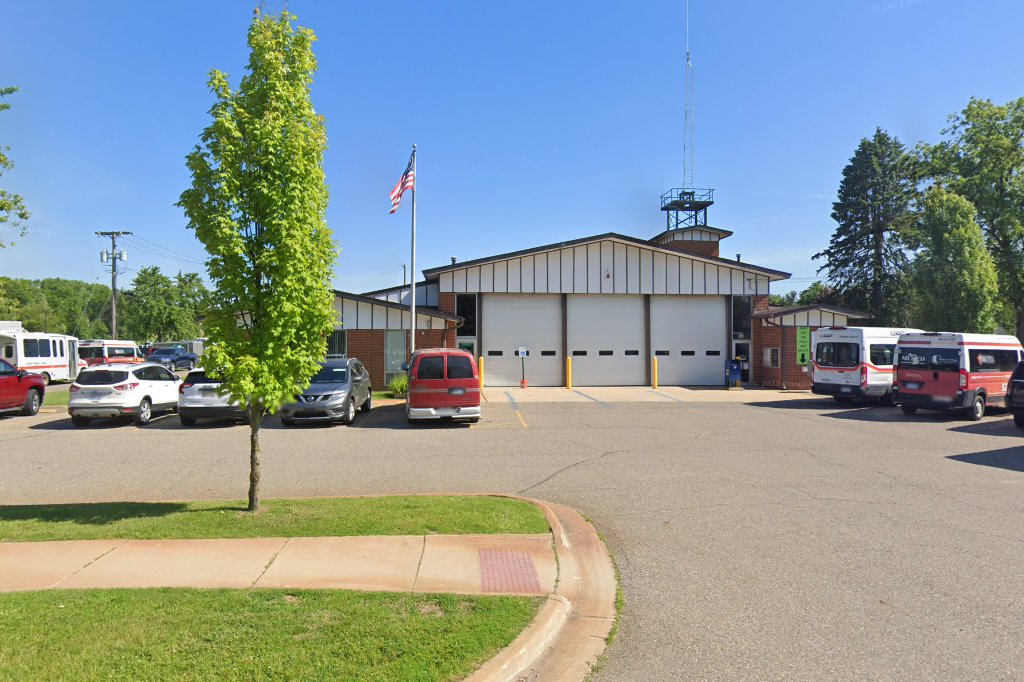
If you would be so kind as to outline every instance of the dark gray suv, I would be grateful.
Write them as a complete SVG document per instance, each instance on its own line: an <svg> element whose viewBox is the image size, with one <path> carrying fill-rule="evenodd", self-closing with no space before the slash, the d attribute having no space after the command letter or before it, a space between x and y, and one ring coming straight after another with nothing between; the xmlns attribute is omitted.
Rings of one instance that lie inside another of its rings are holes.
<svg viewBox="0 0 1024 682"><path fill-rule="evenodd" d="M358 359L350 358L325 361L312 379L309 387L292 403L281 407L278 413L284 426L291 425L300 421L340 421L347 424L353 423L358 409L368 413L371 408L372 389L368 372Z"/></svg>

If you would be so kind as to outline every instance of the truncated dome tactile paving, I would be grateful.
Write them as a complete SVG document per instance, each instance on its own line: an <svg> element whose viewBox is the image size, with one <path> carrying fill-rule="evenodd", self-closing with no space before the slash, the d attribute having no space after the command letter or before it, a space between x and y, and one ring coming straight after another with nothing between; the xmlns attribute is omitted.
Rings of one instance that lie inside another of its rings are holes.
<svg viewBox="0 0 1024 682"><path fill-rule="evenodd" d="M521 550L483 549L479 550L481 576L481 586L484 593L541 593L542 591L536 568L529 553Z"/></svg>

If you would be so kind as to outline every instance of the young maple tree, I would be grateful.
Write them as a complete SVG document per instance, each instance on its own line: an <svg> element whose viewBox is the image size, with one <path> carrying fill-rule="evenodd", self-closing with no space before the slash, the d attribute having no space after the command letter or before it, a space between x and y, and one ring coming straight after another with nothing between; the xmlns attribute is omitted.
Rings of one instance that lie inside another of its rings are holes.
<svg viewBox="0 0 1024 682"><path fill-rule="evenodd" d="M323 118L314 111L309 91L316 63L312 49L313 31L292 25L296 18L285 11L275 18L256 10L248 35L250 63L237 91L230 88L227 75L213 69L208 82L217 100L211 110L212 120L187 160L193 186L182 193L179 204L209 255L207 266L213 289L204 325L210 339L202 360L207 371L220 375L230 396L247 406L250 423L249 511L259 511L259 433L264 417L305 389L326 354L326 339L336 320L330 283L336 251L325 217L328 196L322 163L326 140Z"/></svg>

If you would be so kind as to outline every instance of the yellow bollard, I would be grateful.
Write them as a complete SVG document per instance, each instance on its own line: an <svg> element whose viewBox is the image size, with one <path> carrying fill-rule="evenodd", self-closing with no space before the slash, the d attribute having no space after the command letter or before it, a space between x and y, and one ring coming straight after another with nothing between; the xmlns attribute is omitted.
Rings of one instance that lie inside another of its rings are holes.
<svg viewBox="0 0 1024 682"><path fill-rule="evenodd" d="M658 360L657 356L652 356L652 385L653 389L658 389Z"/></svg>
<svg viewBox="0 0 1024 682"><path fill-rule="evenodd" d="M572 361L571 357L566 357L566 388L570 390L572 389Z"/></svg>
<svg viewBox="0 0 1024 682"><path fill-rule="evenodd" d="M479 356L478 361L478 367L480 384L480 388L483 389L484 387L484 356Z"/></svg>

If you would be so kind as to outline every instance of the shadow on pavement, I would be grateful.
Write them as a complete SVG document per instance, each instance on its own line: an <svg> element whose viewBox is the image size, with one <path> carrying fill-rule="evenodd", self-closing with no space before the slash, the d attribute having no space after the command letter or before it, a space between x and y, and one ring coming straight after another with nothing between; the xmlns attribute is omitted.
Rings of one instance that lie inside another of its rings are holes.
<svg viewBox="0 0 1024 682"><path fill-rule="evenodd" d="M947 459L978 465L991 467L1020 472L1024 472L1024 448L1018 447L1011 447L1002 449L968 454L948 456Z"/></svg>
<svg viewBox="0 0 1024 682"><path fill-rule="evenodd" d="M377 429L408 430L465 429L471 427L468 423L449 420L427 420L411 423L405 418L405 408L403 403L402 405L392 405L375 408L370 415L359 414L354 425L356 428Z"/></svg>
<svg viewBox="0 0 1024 682"><path fill-rule="evenodd" d="M57 431L82 431L127 428L153 429L160 428L182 428L175 413L163 413L153 418L150 423L143 427L136 427L130 418L98 418L91 421L87 426L81 427L74 426L69 416L32 425L28 428L32 430Z"/></svg>
<svg viewBox="0 0 1024 682"><path fill-rule="evenodd" d="M184 503L152 503L118 502L105 503L0 506L0 521L21 521L32 520L57 523L68 522L83 525L104 525L128 519L160 517L170 514L189 511ZM222 507L222 511L238 511L244 509L240 507Z"/></svg>
<svg viewBox="0 0 1024 682"><path fill-rule="evenodd" d="M1010 420L1001 419L997 420L991 420L986 418L979 422L960 426L949 429L951 431L980 435L1009 437L1020 438L1024 437L1024 430L1019 428Z"/></svg>

